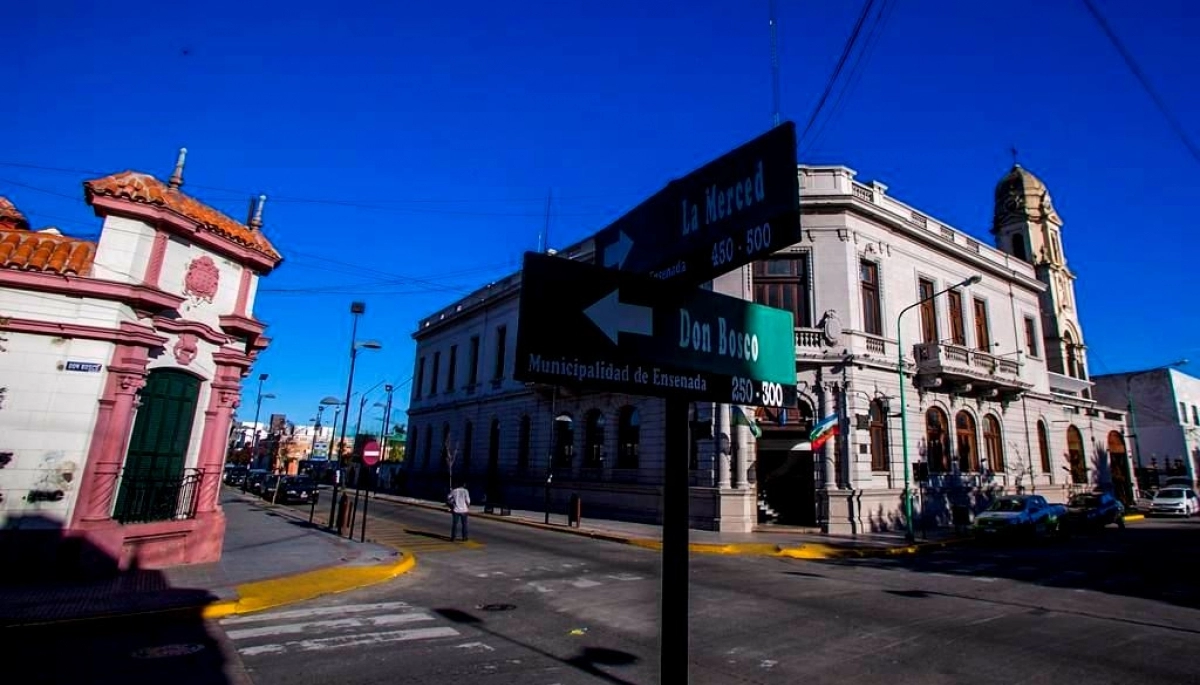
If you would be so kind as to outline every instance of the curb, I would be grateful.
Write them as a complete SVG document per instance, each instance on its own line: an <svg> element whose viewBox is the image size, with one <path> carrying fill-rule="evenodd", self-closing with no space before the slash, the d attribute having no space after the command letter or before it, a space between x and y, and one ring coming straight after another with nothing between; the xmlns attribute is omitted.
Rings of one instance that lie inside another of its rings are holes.
<svg viewBox="0 0 1200 685"><path fill-rule="evenodd" d="M1128 514L1123 517L1125 523L1135 522L1142 521L1146 519L1146 515L1142 514Z"/></svg>
<svg viewBox="0 0 1200 685"><path fill-rule="evenodd" d="M400 559L393 563L353 567L334 566L293 575L239 585L235 588L239 596L237 600L227 600L208 604L202 609L201 616L206 619L216 619L232 615L262 611L331 594L346 592L381 583L409 572L416 566L416 558L411 554L397 550Z"/></svg>
<svg viewBox="0 0 1200 685"><path fill-rule="evenodd" d="M793 547L770 543L751 542L737 543L688 543L689 552L703 554L762 556L815 560L842 558L858 558L881 557L918 553L930 549L940 549L951 545L969 541L969 537L894 547L871 549L856 549L821 543L807 543ZM653 550L662 550L662 541L657 539L633 537L591 530L573 528L487 513L471 513L475 517L633 546ZM445 507L421 501L401 500L385 495L386 501L436 511L444 511Z"/></svg>

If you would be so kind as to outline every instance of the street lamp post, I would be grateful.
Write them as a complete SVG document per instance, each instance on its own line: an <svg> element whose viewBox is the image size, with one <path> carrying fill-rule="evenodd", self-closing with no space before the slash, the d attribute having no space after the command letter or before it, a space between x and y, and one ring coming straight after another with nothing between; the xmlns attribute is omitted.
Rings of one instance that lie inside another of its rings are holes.
<svg viewBox="0 0 1200 685"><path fill-rule="evenodd" d="M1138 376L1165 369L1187 365L1188 359L1181 359L1171 363L1132 373L1126 376L1125 382L1127 403L1130 419L1130 426L1136 455L1137 467L1139 471L1143 468L1142 461L1142 454L1139 441L1139 432L1136 423L1135 404L1132 393L1131 384L1132 379Z"/></svg>
<svg viewBox="0 0 1200 685"><path fill-rule="evenodd" d="M902 309L897 316L897 371L899 378L899 411L901 422L904 489L903 493L906 522L906 540L910 543L915 540L913 521L911 490L911 469L907 428L907 415L905 395L905 370L901 323L903 315L908 311L925 303L951 290L976 284L981 281L981 275L974 275L960 282L936 292Z"/></svg>
<svg viewBox="0 0 1200 685"><path fill-rule="evenodd" d="M350 310L353 317L350 351L350 364L344 405L345 409L342 418L341 434L338 443L338 461L337 466L338 472L335 476L333 487L331 508L330 527L335 527L336 503L340 482L341 452L345 442L350 406L357 353L359 349L379 349L383 346L377 341L371 340L361 342L357 340L357 327L359 316L365 312L365 302L352 302Z"/></svg>
<svg viewBox="0 0 1200 685"><path fill-rule="evenodd" d="M254 423L254 433L252 443L252 451L253 459L257 462L258 458L259 430L259 425L261 409L263 399L273 399L276 395L268 393L264 395L262 391L264 382L269 378L269 374L264 373L259 376L259 384L257 393L255 418Z"/></svg>

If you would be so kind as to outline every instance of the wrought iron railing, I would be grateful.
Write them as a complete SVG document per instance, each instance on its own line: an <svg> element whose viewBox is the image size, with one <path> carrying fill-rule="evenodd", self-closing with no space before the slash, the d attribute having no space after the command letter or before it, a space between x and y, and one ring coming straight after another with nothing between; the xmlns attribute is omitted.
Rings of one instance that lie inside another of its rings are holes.
<svg viewBox="0 0 1200 685"><path fill-rule="evenodd" d="M122 523L140 523L171 520L190 519L195 516L203 473L200 469L185 469L180 475L167 476L139 471L123 471L112 518Z"/></svg>

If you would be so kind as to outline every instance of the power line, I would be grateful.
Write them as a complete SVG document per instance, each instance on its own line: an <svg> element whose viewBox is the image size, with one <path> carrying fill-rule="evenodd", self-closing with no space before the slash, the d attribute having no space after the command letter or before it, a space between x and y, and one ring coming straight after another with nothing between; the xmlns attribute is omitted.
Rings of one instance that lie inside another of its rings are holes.
<svg viewBox="0 0 1200 685"><path fill-rule="evenodd" d="M1124 61L1127 66L1172 128L1175 133L1196 161L1200 163L1200 150L1191 139L1182 125L1153 86L1148 77L1115 33L1108 22L1091 0L1082 0L1085 6Z"/></svg>
<svg viewBox="0 0 1200 685"><path fill-rule="evenodd" d="M811 129L817 119L840 75L845 63L854 47L860 34L863 24L874 4L875 0L866 0L855 24L844 46L840 57L826 84L821 96L798 140L802 141Z"/></svg>
<svg viewBox="0 0 1200 685"><path fill-rule="evenodd" d="M882 27L890 20L891 11L895 8L894 0L882 0L879 10L875 13L873 22L868 30L863 46L856 54L851 66L844 86L839 92L823 122L819 126L809 142L805 147L810 151L816 148L828 126L838 115L844 98L855 88L863 72L862 67L868 62L882 32Z"/></svg>

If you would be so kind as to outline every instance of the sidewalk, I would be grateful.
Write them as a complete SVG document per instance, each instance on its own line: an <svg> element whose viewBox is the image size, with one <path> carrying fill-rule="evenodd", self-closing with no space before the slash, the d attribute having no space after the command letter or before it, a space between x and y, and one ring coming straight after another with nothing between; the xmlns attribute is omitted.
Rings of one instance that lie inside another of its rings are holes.
<svg viewBox="0 0 1200 685"><path fill-rule="evenodd" d="M916 531L916 542L907 544L903 533L875 533L856 536L827 535L801 528L785 527L771 527L747 533L694 530L689 531L689 548L694 553L782 556L806 559L881 556L915 553L962 542L968 539L948 529ZM481 518L654 549L661 549L662 529L660 525L588 518L584 515L581 526L569 528L565 514L557 511L551 513L547 525L545 512L513 509L506 515L483 513L483 506L473 506L472 516ZM379 499L445 512L445 504L415 498L381 493Z"/></svg>
<svg viewBox="0 0 1200 685"><path fill-rule="evenodd" d="M0 585L0 627L24 625L187 609L199 610L208 618L269 608L334 592L345 591L387 580L410 570L415 562L412 556L382 545L349 541L318 529L284 508L272 507L259 499L224 488L220 498L227 522L222 558L218 563L161 570L129 570L114 578L92 581Z"/></svg>

